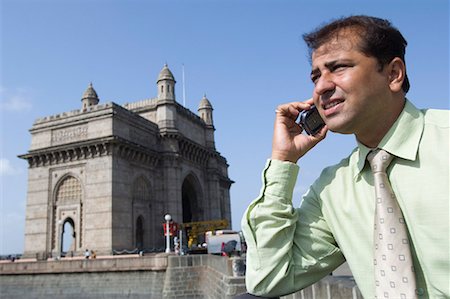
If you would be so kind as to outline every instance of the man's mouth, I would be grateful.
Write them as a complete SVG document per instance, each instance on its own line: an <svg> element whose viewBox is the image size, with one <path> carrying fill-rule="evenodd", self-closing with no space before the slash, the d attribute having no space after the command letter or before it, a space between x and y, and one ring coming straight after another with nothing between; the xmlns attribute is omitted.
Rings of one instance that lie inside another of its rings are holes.
<svg viewBox="0 0 450 299"><path fill-rule="evenodd" d="M323 109L326 110L336 106L337 105L345 101L341 99L337 99L335 100L331 100L326 103L322 105Z"/></svg>

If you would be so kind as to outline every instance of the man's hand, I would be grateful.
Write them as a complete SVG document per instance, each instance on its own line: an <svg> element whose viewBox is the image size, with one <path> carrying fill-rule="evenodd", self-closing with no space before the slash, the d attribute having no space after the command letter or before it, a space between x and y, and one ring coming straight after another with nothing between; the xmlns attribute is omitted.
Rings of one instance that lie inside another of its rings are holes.
<svg viewBox="0 0 450 299"><path fill-rule="evenodd" d="M320 141L324 139L328 130L326 125L315 136L311 136L302 134L303 129L301 127L296 121L301 111L310 109L310 108L314 101L310 99L304 102L294 102L278 106L276 110L276 115L272 147L272 159L275 159L283 161L289 161L295 163L313 147Z"/></svg>

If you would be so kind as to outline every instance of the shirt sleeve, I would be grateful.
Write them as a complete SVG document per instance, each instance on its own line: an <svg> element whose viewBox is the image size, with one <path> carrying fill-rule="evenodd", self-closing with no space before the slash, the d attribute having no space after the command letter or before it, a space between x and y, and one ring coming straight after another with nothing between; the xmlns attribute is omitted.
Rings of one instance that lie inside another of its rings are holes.
<svg viewBox="0 0 450 299"><path fill-rule="evenodd" d="M312 284L328 274L337 267L344 262L344 258L335 241L322 215L320 202L312 188L306 194L299 209L294 209L292 205L292 196L299 169L297 165L293 163L274 160L269 160L263 172L263 186L259 197L250 204L243 217L241 226L247 243L247 260L246 281L247 291L253 294L261 296L279 296L295 292Z"/></svg>

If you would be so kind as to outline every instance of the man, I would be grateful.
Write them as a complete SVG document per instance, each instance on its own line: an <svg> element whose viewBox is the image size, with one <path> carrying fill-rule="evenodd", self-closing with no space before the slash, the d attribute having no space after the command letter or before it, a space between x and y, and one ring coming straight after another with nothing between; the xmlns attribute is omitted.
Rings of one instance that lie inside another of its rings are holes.
<svg viewBox="0 0 450 299"><path fill-rule="evenodd" d="M315 85L311 100L280 105L276 111L271 159L267 163L263 173L263 186L260 196L250 204L242 219L242 228L248 245L246 283L249 293L260 296L278 296L295 292L316 282L347 260L360 290L365 298L446 298L450 297L449 217L449 111L417 110L405 97L409 87L404 57L406 41L398 30L385 20L364 16L353 16L334 21L303 37L310 49L312 66L311 78ZM355 135L358 147L337 165L326 168L304 196L300 208L292 208L292 195L299 168L295 163L319 142L325 138L328 131ZM305 135L296 121L301 111L311 109L312 103L316 106L326 125L314 136ZM391 162L382 167L373 161L379 158L380 163Z"/></svg>

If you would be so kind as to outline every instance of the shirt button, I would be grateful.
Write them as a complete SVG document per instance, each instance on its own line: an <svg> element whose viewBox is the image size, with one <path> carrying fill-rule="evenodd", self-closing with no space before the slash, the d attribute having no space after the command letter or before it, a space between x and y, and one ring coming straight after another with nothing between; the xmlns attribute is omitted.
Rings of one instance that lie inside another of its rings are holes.
<svg viewBox="0 0 450 299"><path fill-rule="evenodd" d="M424 293L425 293L423 288L419 288L416 290L416 294L420 296L424 295Z"/></svg>

